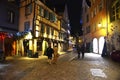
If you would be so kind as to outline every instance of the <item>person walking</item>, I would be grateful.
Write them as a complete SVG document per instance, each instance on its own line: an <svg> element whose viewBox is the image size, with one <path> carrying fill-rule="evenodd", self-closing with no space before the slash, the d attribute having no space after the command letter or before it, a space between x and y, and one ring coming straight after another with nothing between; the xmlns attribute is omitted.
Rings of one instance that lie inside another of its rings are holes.
<svg viewBox="0 0 120 80"><path fill-rule="evenodd" d="M102 52L101 56L103 57L107 56L107 48L106 41L105 41Z"/></svg>
<svg viewBox="0 0 120 80"><path fill-rule="evenodd" d="M52 62L52 55L54 52L53 48L51 48L51 44L49 42L48 47L46 50L46 54L48 57L48 61L50 65Z"/></svg>
<svg viewBox="0 0 120 80"><path fill-rule="evenodd" d="M78 60L80 57L80 53L81 49L80 51L80 45L78 44L77 43L76 47L78 55Z"/></svg>
<svg viewBox="0 0 120 80"><path fill-rule="evenodd" d="M54 51L53 63L56 64L57 62L58 56L59 58L58 47L56 43L53 49Z"/></svg>
<svg viewBox="0 0 120 80"><path fill-rule="evenodd" d="M85 48L84 44L82 44L81 47L82 59L84 58Z"/></svg>

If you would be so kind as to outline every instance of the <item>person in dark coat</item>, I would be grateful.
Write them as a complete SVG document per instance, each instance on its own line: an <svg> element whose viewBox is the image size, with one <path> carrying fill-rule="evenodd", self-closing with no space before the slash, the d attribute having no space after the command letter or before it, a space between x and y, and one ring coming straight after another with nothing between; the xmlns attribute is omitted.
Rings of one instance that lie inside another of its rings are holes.
<svg viewBox="0 0 120 80"><path fill-rule="evenodd" d="M80 51L80 45L76 45L76 47L78 55L78 60L80 57L80 53L81 49Z"/></svg>
<svg viewBox="0 0 120 80"><path fill-rule="evenodd" d="M82 59L84 58L85 48L84 44L82 44L81 47Z"/></svg>
<svg viewBox="0 0 120 80"><path fill-rule="evenodd" d="M102 55L100 56L104 57L107 56L107 49L106 40L103 47Z"/></svg>
<svg viewBox="0 0 120 80"><path fill-rule="evenodd" d="M51 44L49 44L47 50L46 48L46 53L48 57L48 61L50 65L52 62L52 55L54 52L53 48L51 48Z"/></svg>

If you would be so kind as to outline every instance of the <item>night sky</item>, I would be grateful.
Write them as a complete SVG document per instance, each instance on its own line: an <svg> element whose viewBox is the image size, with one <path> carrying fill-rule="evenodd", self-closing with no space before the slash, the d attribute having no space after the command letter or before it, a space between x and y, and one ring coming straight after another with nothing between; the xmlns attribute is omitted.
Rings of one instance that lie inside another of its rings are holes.
<svg viewBox="0 0 120 80"><path fill-rule="evenodd" d="M75 34L79 35L82 35L82 29L80 21L81 19L81 14L82 4L82 0L69 0L67 1L68 7L68 12L70 21L71 29L71 34L73 35L77 35Z"/></svg>
<svg viewBox="0 0 120 80"><path fill-rule="evenodd" d="M80 22L81 18L81 10L82 6L81 8L82 0L46 0L48 6L56 7L56 11L59 12L63 12L64 10L65 4L67 4L68 8L68 13L70 21L71 31L71 35L73 35L73 36L77 34L82 35L82 31Z"/></svg>

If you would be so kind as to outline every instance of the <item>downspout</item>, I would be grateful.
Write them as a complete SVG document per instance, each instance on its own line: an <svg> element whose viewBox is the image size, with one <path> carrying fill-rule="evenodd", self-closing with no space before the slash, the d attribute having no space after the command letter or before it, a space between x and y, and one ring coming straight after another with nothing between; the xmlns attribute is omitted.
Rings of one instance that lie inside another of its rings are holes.
<svg viewBox="0 0 120 80"><path fill-rule="evenodd" d="M106 34L107 40L106 38L107 44L106 43L107 47L107 51L106 55L109 56L109 50L110 48L108 44L109 43L108 34L108 7L109 1L107 4L107 0L106 1Z"/></svg>
<svg viewBox="0 0 120 80"><path fill-rule="evenodd" d="M33 15L33 19L32 23L33 21L32 28L32 37L33 35L32 40L32 48L33 46L32 50L33 48L33 54L34 52L34 46L35 48L34 43L35 33L34 35L35 31L35 23L34 25L35 21L34 23L35 17L35 13L36 1L34 1L34 10Z"/></svg>

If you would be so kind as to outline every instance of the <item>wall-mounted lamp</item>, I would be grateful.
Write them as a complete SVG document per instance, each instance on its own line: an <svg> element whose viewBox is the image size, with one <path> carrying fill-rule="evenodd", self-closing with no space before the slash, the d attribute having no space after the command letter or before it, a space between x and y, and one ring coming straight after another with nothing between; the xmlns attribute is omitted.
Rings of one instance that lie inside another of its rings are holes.
<svg viewBox="0 0 120 80"><path fill-rule="evenodd" d="M102 27L102 24L100 23L99 22L98 27Z"/></svg>

